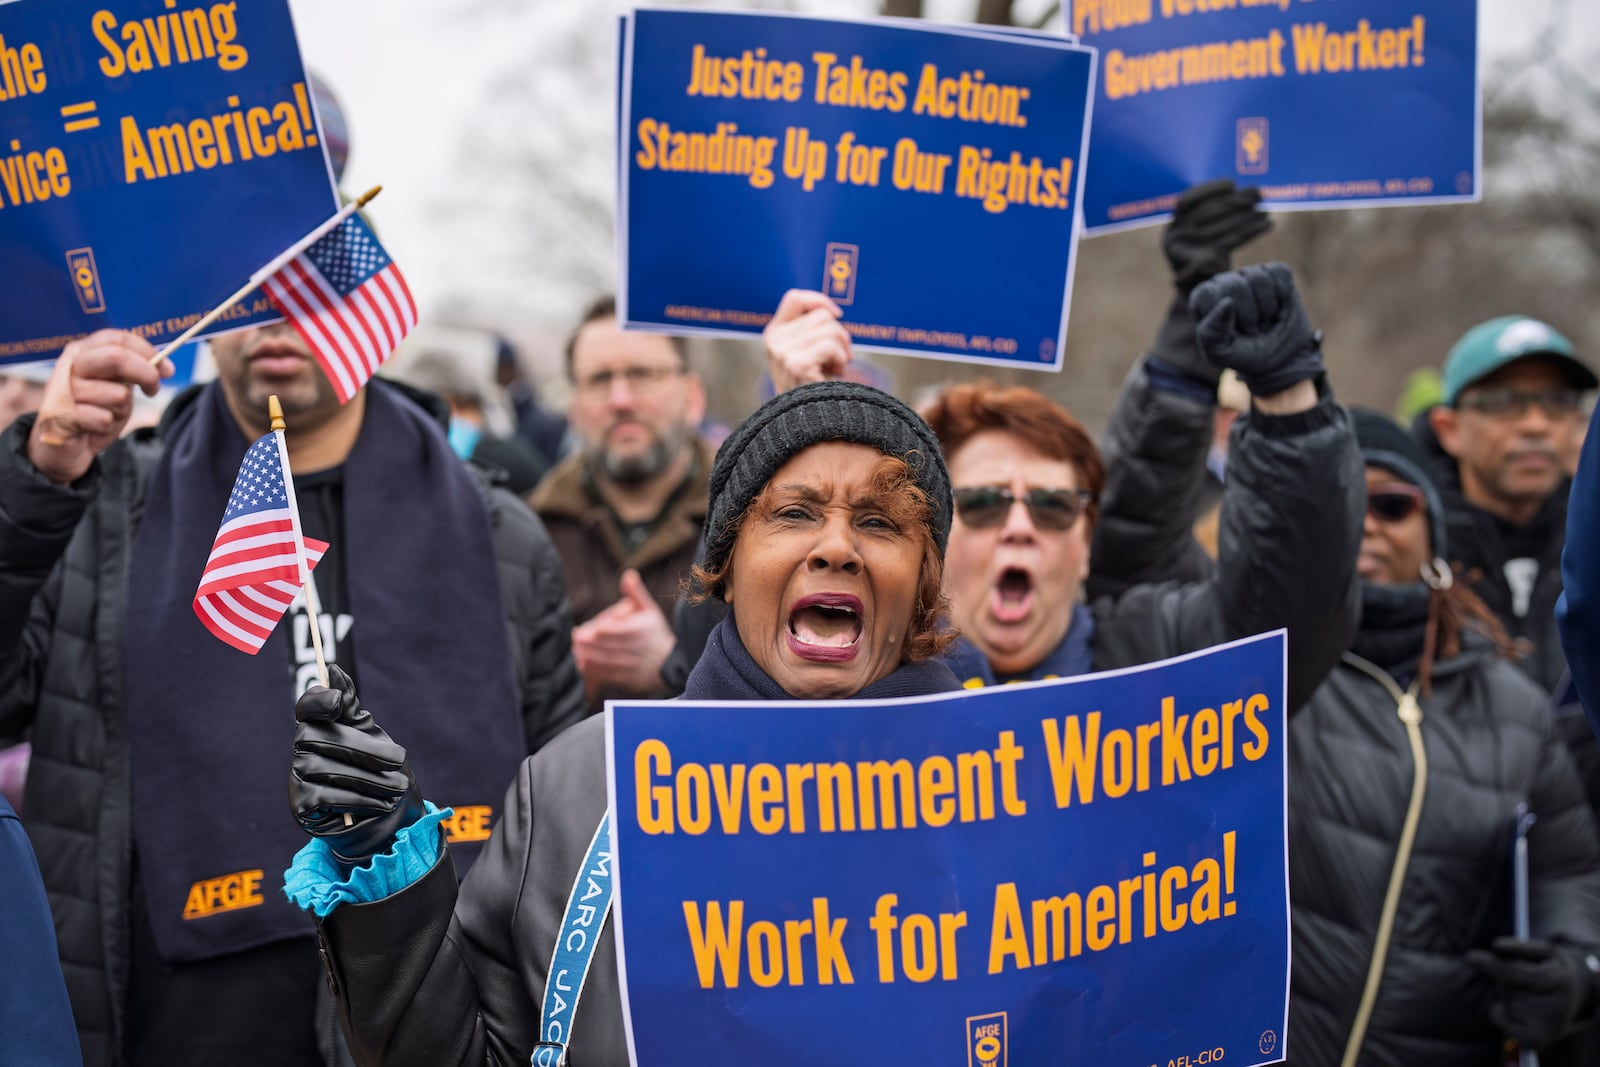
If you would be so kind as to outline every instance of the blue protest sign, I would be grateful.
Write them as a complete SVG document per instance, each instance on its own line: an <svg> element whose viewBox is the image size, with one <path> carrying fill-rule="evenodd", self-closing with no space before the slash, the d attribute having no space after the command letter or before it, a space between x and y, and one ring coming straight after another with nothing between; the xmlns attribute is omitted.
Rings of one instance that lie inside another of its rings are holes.
<svg viewBox="0 0 1600 1067"><path fill-rule="evenodd" d="M1289 939L1285 829L1284 636L1279 632L1133 670L909 700L764 704L612 704L608 740L616 887L614 915L634 1067L680 1063L839 1064L1263 1064L1281 1062L1285 1048Z"/></svg>
<svg viewBox="0 0 1600 1067"><path fill-rule="evenodd" d="M0 7L0 277L0 364L52 357L76 336L108 326L130 329L158 346L178 335L266 263L338 209L286 0L238 3L149 0L23 0ZM216 324L219 331L280 317L259 294L242 302Z"/></svg>
<svg viewBox="0 0 1600 1067"><path fill-rule="evenodd" d="M1066 13L1067 27L1100 50L1102 76L1096 92L1091 158L1084 195L1085 228L1089 233L1154 222L1170 214L1178 194L1190 185L1225 176L1261 189L1266 206L1282 209L1471 201L1480 198L1480 98L1477 74L1477 3L1473 0L1272 0L1260 3L1204 0L1073 0Z"/></svg>
<svg viewBox="0 0 1600 1067"><path fill-rule="evenodd" d="M624 325L678 333L759 333L788 288L822 289L842 307L844 325L861 348L1059 370L1066 328L1094 61L1093 51L1057 37L979 33L904 21L858 22L772 15L640 10L624 29L619 142L619 309Z"/></svg>

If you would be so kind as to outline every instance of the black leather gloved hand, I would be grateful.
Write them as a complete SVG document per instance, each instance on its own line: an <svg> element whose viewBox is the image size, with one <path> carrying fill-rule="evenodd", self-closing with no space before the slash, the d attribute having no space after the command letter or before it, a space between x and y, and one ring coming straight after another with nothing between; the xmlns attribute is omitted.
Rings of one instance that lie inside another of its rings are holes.
<svg viewBox="0 0 1600 1067"><path fill-rule="evenodd" d="M373 856L390 848L397 831L412 824L424 814L424 806L403 748L391 740L359 702L351 679L336 664L328 664L332 688L312 687L297 700L295 711L297 723L289 788L291 809L303 829L328 843L337 859L350 867L366 865Z"/></svg>
<svg viewBox="0 0 1600 1067"><path fill-rule="evenodd" d="M1255 187L1236 188L1231 179L1218 179L1189 188L1178 198L1172 219L1162 236L1163 249L1171 266L1176 287L1185 296L1201 283L1231 268L1231 252L1272 229L1273 219L1256 208L1262 196Z"/></svg>
<svg viewBox="0 0 1600 1067"><path fill-rule="evenodd" d="M1232 252L1273 228L1272 218L1258 210L1260 191L1252 187L1236 188L1231 179L1221 179L1194 186L1180 195L1172 218L1162 236L1163 249L1170 264L1176 291L1149 354L1170 370L1215 389L1223 369L1200 354L1195 334L1195 319L1189 308L1189 296L1195 286L1230 268Z"/></svg>
<svg viewBox="0 0 1600 1067"><path fill-rule="evenodd" d="M1321 334L1311 329L1287 265L1273 263L1226 272L1198 286L1191 295L1190 308L1198 321L1197 334L1202 352L1210 362L1235 370L1255 397L1277 395L1299 382L1322 375Z"/></svg>
<svg viewBox="0 0 1600 1067"><path fill-rule="evenodd" d="M1488 1010L1489 1017L1505 1034L1526 1045L1535 1047L1552 1042L1568 1031L1586 1009L1591 1008L1600 975L1600 956L1573 946L1556 944L1543 940L1525 940L1502 936L1493 941L1490 950L1472 949L1465 956L1467 963L1499 984L1498 994Z"/></svg>

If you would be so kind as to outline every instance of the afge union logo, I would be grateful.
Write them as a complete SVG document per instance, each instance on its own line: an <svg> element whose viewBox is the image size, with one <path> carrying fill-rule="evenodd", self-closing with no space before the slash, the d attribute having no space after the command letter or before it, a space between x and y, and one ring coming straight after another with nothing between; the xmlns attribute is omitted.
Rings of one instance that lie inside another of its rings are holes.
<svg viewBox="0 0 1600 1067"><path fill-rule="evenodd" d="M1007 1067L1007 1016L1005 1012L1000 1012L966 1018L967 1033L968 1067Z"/></svg>
<svg viewBox="0 0 1600 1067"><path fill-rule="evenodd" d="M105 312L105 302L92 249L85 247L66 251L66 259L76 295L84 312L88 314Z"/></svg>
<svg viewBox="0 0 1600 1067"><path fill-rule="evenodd" d="M848 305L853 303L860 252L858 245L835 242L826 245L825 254L823 291L839 305Z"/></svg>
<svg viewBox="0 0 1600 1067"><path fill-rule="evenodd" d="M1269 168L1268 133L1268 120L1264 118L1240 118L1236 125L1236 170L1240 175L1265 174Z"/></svg>

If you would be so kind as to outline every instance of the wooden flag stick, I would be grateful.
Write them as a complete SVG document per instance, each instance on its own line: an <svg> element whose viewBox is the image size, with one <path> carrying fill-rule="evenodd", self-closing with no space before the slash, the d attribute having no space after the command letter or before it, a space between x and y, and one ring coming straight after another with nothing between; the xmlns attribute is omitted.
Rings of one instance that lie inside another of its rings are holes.
<svg viewBox="0 0 1600 1067"><path fill-rule="evenodd" d="M243 299L307 248L340 224L381 192L382 186L374 186L353 202L344 206L338 212L253 274L245 284L163 348L150 360L152 366L158 366L172 352L209 326L230 308Z"/></svg>
<svg viewBox="0 0 1600 1067"><path fill-rule="evenodd" d="M308 564L285 438L286 425L278 397L274 394L269 396L269 415L283 473L292 528L296 547L300 577L304 590L312 640L320 684L325 687L330 685L320 628L320 604Z"/></svg>

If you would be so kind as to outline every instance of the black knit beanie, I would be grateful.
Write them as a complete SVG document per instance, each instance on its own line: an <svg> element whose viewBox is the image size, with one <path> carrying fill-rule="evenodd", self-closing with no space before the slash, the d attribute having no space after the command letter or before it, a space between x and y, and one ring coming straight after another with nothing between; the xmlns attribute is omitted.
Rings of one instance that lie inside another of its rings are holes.
<svg viewBox="0 0 1600 1067"><path fill-rule="evenodd" d="M1428 461L1411 435L1386 415L1370 409L1351 407L1350 411L1359 447L1366 463L1383 468L1402 480L1422 490L1427 510L1432 556L1446 558L1446 518L1439 492L1428 472Z"/></svg>
<svg viewBox="0 0 1600 1067"><path fill-rule="evenodd" d="M870 386L847 381L829 381L800 385L768 400L728 436L717 453L709 481L709 506L705 530L706 548L704 567L715 572L724 565L736 538L736 524L776 471L804 448L820 443L839 442L862 444L907 461L931 505L931 525L938 552L944 553L952 518L951 483L940 444L924 420L898 399Z"/></svg>

